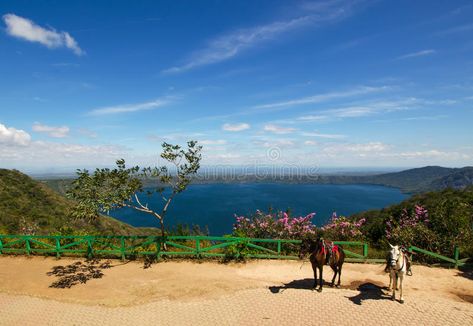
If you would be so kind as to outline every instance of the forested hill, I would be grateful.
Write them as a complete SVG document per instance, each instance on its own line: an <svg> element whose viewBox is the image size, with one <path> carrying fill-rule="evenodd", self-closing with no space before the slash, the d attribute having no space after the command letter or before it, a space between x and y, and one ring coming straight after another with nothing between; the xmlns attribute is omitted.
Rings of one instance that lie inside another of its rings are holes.
<svg viewBox="0 0 473 326"><path fill-rule="evenodd" d="M473 185L462 190L448 189L415 195L398 204L378 210L374 210L358 213L351 216L355 221L365 217L366 222L362 227L362 231L368 241L374 244L386 240L386 225L387 220L400 221L406 214L412 216L417 204L426 209L428 221L426 229L416 229L411 223L409 227L401 228L400 235L404 236L405 244L413 244L422 248L450 255L454 244L461 246L463 254L473 256ZM423 224L417 221L413 224ZM411 237L410 241L405 239Z"/></svg>
<svg viewBox="0 0 473 326"><path fill-rule="evenodd" d="M437 166L426 166L428 167L416 168L394 173L390 173L378 175L360 177L363 183L372 183L395 187L399 188L405 192L418 193L429 191L441 190L446 188L463 189L473 184L473 167L455 168L448 168Z"/></svg>
<svg viewBox="0 0 473 326"><path fill-rule="evenodd" d="M36 229L35 234L77 234L81 232L89 234L140 234L145 231L105 216L101 218L95 223L88 223L70 219L68 212L72 204L69 200L62 196L45 185L16 170L0 169L0 233L9 234L16 234L23 233L22 228L31 228Z"/></svg>

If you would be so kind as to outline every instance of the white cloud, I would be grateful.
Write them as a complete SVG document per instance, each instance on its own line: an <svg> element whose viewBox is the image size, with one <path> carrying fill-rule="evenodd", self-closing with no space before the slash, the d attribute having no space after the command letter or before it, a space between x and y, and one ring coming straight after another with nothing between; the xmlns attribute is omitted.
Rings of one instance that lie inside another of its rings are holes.
<svg viewBox="0 0 473 326"><path fill-rule="evenodd" d="M265 141L267 142L258 143L264 147L269 148L281 148L294 147L295 144L293 140L287 139L277 139L279 140Z"/></svg>
<svg viewBox="0 0 473 326"><path fill-rule="evenodd" d="M303 121L305 122L320 121L324 121L328 119L328 117L324 115L305 115L307 116L302 116L297 118L297 120Z"/></svg>
<svg viewBox="0 0 473 326"><path fill-rule="evenodd" d="M471 24L467 24L453 27L436 33L436 35L441 36L445 36L447 35L459 33L466 32L473 30L473 23L469 23Z"/></svg>
<svg viewBox="0 0 473 326"><path fill-rule="evenodd" d="M358 156L364 157L368 155L377 155L381 153L385 152L391 147L381 142L370 142L368 143L347 143L327 144L322 150L322 152L331 156L338 155L345 156L343 155L354 154Z"/></svg>
<svg viewBox="0 0 473 326"><path fill-rule="evenodd" d="M323 122L340 119L351 118L357 118L398 111L409 110L415 109L425 105L431 105L448 104L444 101L425 101L414 98L403 99L390 101L381 101L369 102L365 104L344 107L325 110L320 111L318 114L300 116L295 119L299 122Z"/></svg>
<svg viewBox="0 0 473 326"><path fill-rule="evenodd" d="M297 129L287 127L283 127L272 124L268 124L264 126L264 131L273 132L271 133L280 134L286 134L294 132Z"/></svg>
<svg viewBox="0 0 473 326"><path fill-rule="evenodd" d="M23 130L16 129L12 127L8 127L0 123L0 144L8 146L26 146L31 142L31 137L28 133Z"/></svg>
<svg viewBox="0 0 473 326"><path fill-rule="evenodd" d="M181 66L173 67L165 70L164 73L177 73L189 70L201 66L217 63L231 58L243 51L259 44L267 40L272 39L281 34L309 23L312 17L301 17L292 20L280 22L276 22L266 25L250 28L238 30L222 36L214 40L205 48L195 53L188 62Z"/></svg>
<svg viewBox="0 0 473 326"><path fill-rule="evenodd" d="M405 59L418 57L431 55L436 53L436 51L432 49L427 49L429 50L424 50L407 54L397 57L396 60L401 60Z"/></svg>
<svg viewBox="0 0 473 326"><path fill-rule="evenodd" d="M311 146L315 146L319 144L315 141L309 140L307 140L303 143L306 145Z"/></svg>
<svg viewBox="0 0 473 326"><path fill-rule="evenodd" d="M166 135L148 134L147 139L153 142L164 142L162 141L168 142L183 143L183 144L190 140L195 140L203 137L206 135L203 133L197 132L189 133L179 132L175 132L177 133L164 134Z"/></svg>
<svg viewBox="0 0 473 326"><path fill-rule="evenodd" d="M38 25L28 19L12 14L5 14L3 19L7 27L6 32L11 36L26 40L30 42L37 42L49 48L54 48L65 47L73 51L77 55L83 55L84 51L80 48L74 38L69 33L62 31L57 31L51 28L45 28Z"/></svg>
<svg viewBox="0 0 473 326"><path fill-rule="evenodd" d="M89 112L88 115L92 116L109 115L115 114L135 112L139 111L150 110L167 105L170 101L163 99L158 99L153 101L141 103L133 104L122 105L107 107L95 109Z"/></svg>
<svg viewBox="0 0 473 326"><path fill-rule="evenodd" d="M77 168L92 168L100 166L110 166L114 164L115 160L122 157L127 158L129 157L128 151L122 147L111 145L91 145L72 144L38 141L31 141L28 146L16 147L0 146L0 156L2 159L2 165L7 167L32 170L46 170L60 168L67 168L68 171L72 172Z"/></svg>
<svg viewBox="0 0 473 326"><path fill-rule="evenodd" d="M287 32L301 28L305 26L311 26L324 23L329 23L345 17L352 13L352 8L356 2L343 0L344 1L325 1L316 6L302 6L305 13L299 17L284 21L278 21L259 26L241 29L227 33L209 42L208 46L196 52L182 65L170 68L163 71L165 73L180 73L198 67L225 61L238 55L246 50L260 45L265 42L277 39Z"/></svg>
<svg viewBox="0 0 473 326"><path fill-rule="evenodd" d="M341 139L346 137L345 135L337 134L326 134L315 132L302 132L304 133L300 133L304 136L311 137L315 137L329 139Z"/></svg>
<svg viewBox="0 0 473 326"><path fill-rule="evenodd" d="M219 139L221 140L199 140L198 143L204 145L223 145L227 143L227 141L225 140Z"/></svg>
<svg viewBox="0 0 473 326"><path fill-rule="evenodd" d="M98 136L98 134L94 131L87 128L81 128L77 131L82 135L88 138L97 138Z"/></svg>
<svg viewBox="0 0 473 326"><path fill-rule="evenodd" d="M311 104L324 102L338 99L343 98L350 97L372 93L379 92L389 89L388 86L375 87L363 86L361 87L357 87L349 90L338 92L331 92L323 94L319 94L307 97L299 98L286 101L266 104L254 106L253 108L258 109L266 109L283 108L298 105Z"/></svg>
<svg viewBox="0 0 473 326"><path fill-rule="evenodd" d="M68 136L70 130L69 127L65 126L56 127L44 125L37 122L33 124L32 130L36 132L45 133L47 133L50 137L59 138L63 138Z"/></svg>
<svg viewBox="0 0 473 326"><path fill-rule="evenodd" d="M222 126L222 130L226 131L235 132L246 130L250 128L250 125L247 123L242 123L232 124L226 123Z"/></svg>
<svg viewBox="0 0 473 326"><path fill-rule="evenodd" d="M351 118L368 116L373 114L378 111L379 111L379 107L375 106L351 106L353 107L348 107L337 109L330 110L329 112L333 117L342 118Z"/></svg>
<svg viewBox="0 0 473 326"><path fill-rule="evenodd" d="M440 159L438 158L451 160L458 159L464 159L471 158L471 156L465 153L440 151L436 149L429 149L431 150L419 151L406 151L397 153L393 153L388 156L391 156L410 159L418 158L429 159Z"/></svg>

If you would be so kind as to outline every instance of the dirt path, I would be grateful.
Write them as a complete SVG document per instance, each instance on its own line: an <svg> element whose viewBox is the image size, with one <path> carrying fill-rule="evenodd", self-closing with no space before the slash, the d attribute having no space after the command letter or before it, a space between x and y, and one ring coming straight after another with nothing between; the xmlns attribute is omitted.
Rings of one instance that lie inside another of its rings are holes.
<svg viewBox="0 0 473 326"><path fill-rule="evenodd" d="M398 317L404 318L402 324L473 325L473 281L470 275L454 270L414 266L414 277L407 278L405 285L405 304L391 301L382 288L389 281L381 265L345 264L342 279L343 289L325 288L322 294L310 291L312 272L309 264L293 261L252 261L245 264L221 264L213 262L167 262L153 265L150 269L143 269L143 263L112 261L113 268L103 270L104 278L91 280L68 289L49 288L55 277L45 275L54 265L68 265L76 260L35 257L0 257L0 325L31 325L116 324L155 324L164 325L215 324L308 324L395 324ZM329 280L332 274L327 268L324 279Z"/></svg>

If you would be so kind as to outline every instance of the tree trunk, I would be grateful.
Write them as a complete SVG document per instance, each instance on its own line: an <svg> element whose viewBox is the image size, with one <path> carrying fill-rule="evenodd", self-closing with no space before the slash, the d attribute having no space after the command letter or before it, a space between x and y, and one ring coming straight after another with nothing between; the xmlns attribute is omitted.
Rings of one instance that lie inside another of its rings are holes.
<svg viewBox="0 0 473 326"><path fill-rule="evenodd" d="M165 240L165 234L166 236L165 230L164 217L164 215L163 214L160 220L159 218L161 231L161 236L163 240L162 244L163 248L163 251L167 251L167 246L164 240Z"/></svg>

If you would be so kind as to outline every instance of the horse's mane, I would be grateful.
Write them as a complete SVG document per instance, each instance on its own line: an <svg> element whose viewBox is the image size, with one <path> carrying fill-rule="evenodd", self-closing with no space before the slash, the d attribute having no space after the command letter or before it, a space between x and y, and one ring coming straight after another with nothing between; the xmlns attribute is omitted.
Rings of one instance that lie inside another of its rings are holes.
<svg viewBox="0 0 473 326"><path fill-rule="evenodd" d="M311 253L315 252L319 250L322 239L319 237L315 239L313 238L308 238L302 241L306 242L308 251Z"/></svg>

